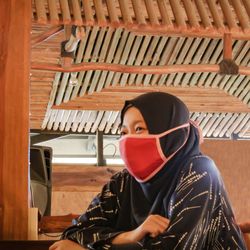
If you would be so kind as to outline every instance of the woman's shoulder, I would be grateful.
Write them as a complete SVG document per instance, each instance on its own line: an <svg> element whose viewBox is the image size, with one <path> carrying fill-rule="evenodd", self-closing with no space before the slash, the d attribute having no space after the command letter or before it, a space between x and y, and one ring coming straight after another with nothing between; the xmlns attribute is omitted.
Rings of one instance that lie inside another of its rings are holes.
<svg viewBox="0 0 250 250"><path fill-rule="evenodd" d="M185 165L183 169L182 173L187 173L194 172L197 174L207 174L210 176L216 177L220 178L220 173L214 161L209 156L201 154L201 155L194 156L189 159Z"/></svg>

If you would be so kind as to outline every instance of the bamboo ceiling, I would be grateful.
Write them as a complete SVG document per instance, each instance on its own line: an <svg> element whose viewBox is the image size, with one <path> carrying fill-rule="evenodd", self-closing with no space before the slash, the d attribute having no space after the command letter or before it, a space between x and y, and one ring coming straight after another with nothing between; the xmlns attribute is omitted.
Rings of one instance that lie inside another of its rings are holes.
<svg viewBox="0 0 250 250"><path fill-rule="evenodd" d="M33 24L31 40L32 49L31 74L31 129L39 129L53 131L87 133L95 133L100 130L108 134L117 134L119 125L119 111L124 100L149 91L164 91L177 95L189 106L191 118L199 123L203 130L204 136L210 138L229 138L250 139L250 133L250 6L250 0L110 0L33 0ZM61 45L66 40L71 47L73 59L61 53ZM226 60L232 62L224 72L220 64ZM72 27L78 31L72 43ZM232 72L235 66L238 72Z"/></svg>

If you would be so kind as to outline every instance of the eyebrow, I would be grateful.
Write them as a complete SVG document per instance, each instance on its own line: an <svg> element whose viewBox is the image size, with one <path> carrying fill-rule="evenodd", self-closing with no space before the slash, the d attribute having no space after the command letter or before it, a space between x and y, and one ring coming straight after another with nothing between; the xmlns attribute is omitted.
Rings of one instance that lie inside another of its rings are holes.
<svg viewBox="0 0 250 250"><path fill-rule="evenodd" d="M132 124L132 125L136 125L138 123L144 123L145 125L146 126L145 122L142 121L144 120L135 120ZM125 128L127 127L123 124L122 123L121 128Z"/></svg>

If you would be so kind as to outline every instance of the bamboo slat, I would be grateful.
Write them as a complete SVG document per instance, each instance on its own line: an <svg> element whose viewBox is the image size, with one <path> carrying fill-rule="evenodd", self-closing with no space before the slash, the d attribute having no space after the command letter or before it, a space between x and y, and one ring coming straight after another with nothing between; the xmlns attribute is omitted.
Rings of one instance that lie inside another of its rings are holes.
<svg viewBox="0 0 250 250"><path fill-rule="evenodd" d="M250 4L249 0L242 0L243 3L247 12L247 13L250 18Z"/></svg>
<svg viewBox="0 0 250 250"><path fill-rule="evenodd" d="M125 25L128 25L133 23L132 17L131 17L129 8L127 4L127 0L119 0L120 7L122 15L123 23L124 21Z"/></svg>
<svg viewBox="0 0 250 250"><path fill-rule="evenodd" d="M220 132L224 126L228 123L229 119L231 119L232 115L232 113L227 113L221 122L214 131L213 134L214 138L215 137L219 136Z"/></svg>
<svg viewBox="0 0 250 250"><path fill-rule="evenodd" d="M143 14L144 7L143 4L144 4L142 0L130 0L132 1L132 5L134 10L135 16L138 24L145 25L146 23L145 16Z"/></svg>
<svg viewBox="0 0 250 250"><path fill-rule="evenodd" d="M213 114L211 118L210 119L203 128L202 130L203 136L207 136L207 134L210 130L210 129L214 123L216 119L217 119L219 115L217 114Z"/></svg>
<svg viewBox="0 0 250 250"><path fill-rule="evenodd" d="M242 129L239 134L239 137L243 137L248 130L249 130L250 126L250 118L249 120L246 124Z"/></svg>
<svg viewBox="0 0 250 250"><path fill-rule="evenodd" d="M69 24L71 21L70 9L69 8L68 0L60 0L60 2L62 13L63 22L66 24Z"/></svg>
<svg viewBox="0 0 250 250"><path fill-rule="evenodd" d="M88 0L84 0L82 1L84 14L85 16L86 26L90 26L94 24L95 23L93 15L92 7L91 6L91 2Z"/></svg>
<svg viewBox="0 0 250 250"><path fill-rule="evenodd" d="M218 7L215 1L217 0L210 0L208 1L207 2L208 6L212 15L216 28L220 29L224 29L224 26L223 21L219 12L218 11Z"/></svg>
<svg viewBox="0 0 250 250"><path fill-rule="evenodd" d="M42 24L46 24L47 22L47 18L45 6L44 0L35 0L35 3L37 14L38 23L39 22Z"/></svg>
<svg viewBox="0 0 250 250"><path fill-rule="evenodd" d="M70 110L63 110L63 113L62 118L60 122L59 129L60 131L64 131L66 123L67 120L70 114Z"/></svg>
<svg viewBox="0 0 250 250"><path fill-rule="evenodd" d="M111 43L110 48L108 51L108 53L105 61L108 63L111 63L113 59L120 37L121 37L122 29L119 28L114 31ZM102 71L101 74L96 91L101 91L104 85L106 78L109 73L108 71Z"/></svg>
<svg viewBox="0 0 250 250"><path fill-rule="evenodd" d="M173 62L174 55L176 50L175 48L177 43L178 43L179 39L180 38L174 37L170 37L169 40L167 47L163 55L165 56L165 63L164 61L162 65L171 65ZM166 73L165 75L159 76L159 77L155 75L153 78L153 79L155 78L154 82L156 80L156 76L158 80L157 83L158 86L162 86L164 84L167 77Z"/></svg>
<svg viewBox="0 0 250 250"><path fill-rule="evenodd" d="M158 65L158 63L160 59L162 52L166 45L168 38L166 37L161 37L159 41L158 45L153 55L152 54L152 59L149 64L152 66L154 65ZM151 79L153 75L147 75L144 77L143 84L145 86L146 86L151 84Z"/></svg>
<svg viewBox="0 0 250 250"><path fill-rule="evenodd" d="M235 92L234 95L239 98L239 97L242 92L250 83L249 79L246 77L245 78L245 79L240 85Z"/></svg>
<svg viewBox="0 0 250 250"><path fill-rule="evenodd" d="M237 79L239 80L237 82L233 82L232 85L228 91L229 94L232 95L236 96L237 98L237 90L240 89L241 86L245 86L244 87L246 86L248 81L247 77L243 76L239 78L243 80L241 80Z"/></svg>
<svg viewBox="0 0 250 250"><path fill-rule="evenodd" d="M112 130L113 125L117 119L117 118L119 114L119 112L115 111L113 111L111 115L109 120L108 121L104 131L104 133L108 134L106 133L111 133L111 128Z"/></svg>
<svg viewBox="0 0 250 250"><path fill-rule="evenodd" d="M169 64L176 64L176 60L179 58L177 56L179 52L182 48L183 47L185 47L185 43L187 38L179 38L179 39L171 56L172 56L169 61ZM168 75L166 80L165 83L168 87L169 86L173 84L174 77L175 79L176 74L175 73L173 74ZM180 62L180 59L179 60Z"/></svg>
<svg viewBox="0 0 250 250"><path fill-rule="evenodd" d="M229 29L233 31L237 29L237 25L233 14L229 3L228 0L219 0L220 5L224 15L226 23L228 24Z"/></svg>
<svg viewBox="0 0 250 250"><path fill-rule="evenodd" d="M126 45L126 42L129 35L129 32L127 30L123 30L122 35L121 33L121 38L120 38L118 46L117 46L115 54L114 53L113 63L119 63L121 58L121 56ZM107 87L112 83L112 79L114 75L114 72L108 72L107 76L105 80L104 86Z"/></svg>
<svg viewBox="0 0 250 250"><path fill-rule="evenodd" d="M204 59L206 58L207 54L206 55L208 48L209 50L209 42L211 46L210 39L203 38L205 39L202 39L201 44L196 54L192 60L192 63L195 64L201 63L202 64ZM188 86L186 85L192 86L197 85L197 80L202 73L198 73L194 74L186 74L182 80L182 86ZM200 38L196 38L196 40L198 39ZM192 80L189 79L193 78L192 79ZM206 61L205 63L207 63Z"/></svg>
<svg viewBox="0 0 250 250"><path fill-rule="evenodd" d="M222 127L222 129L220 131L218 136L221 137L225 136L226 133L228 129L233 123L237 117L239 115L236 113L234 114L232 114L231 118L227 121L224 127Z"/></svg>
<svg viewBox="0 0 250 250"><path fill-rule="evenodd" d="M143 41L138 54L136 57L136 59L134 65L139 66L137 65L141 65L142 62L144 57L145 57L146 51L148 47L151 40L151 36L144 36L143 39ZM131 85L135 83L136 74L129 74L128 84Z"/></svg>
<svg viewBox="0 0 250 250"><path fill-rule="evenodd" d="M102 119L104 112L105 111L99 111L95 120L90 130L92 134L93 133L97 133L95 132L99 129L98 127ZM101 131L100 129L99 131Z"/></svg>
<svg viewBox="0 0 250 250"><path fill-rule="evenodd" d="M61 120L63 116L63 110L57 110L57 112L55 120L53 126L53 130L56 130L54 131L58 130L60 123Z"/></svg>
<svg viewBox="0 0 250 250"><path fill-rule="evenodd" d="M52 130L53 124L56 118L58 110L56 110L52 109L51 112L48 122L47 127L48 130Z"/></svg>
<svg viewBox="0 0 250 250"><path fill-rule="evenodd" d="M91 113L91 111L83 111L83 115L77 130L78 133L79 131L79 133L83 131L86 123L89 118L89 117Z"/></svg>
<svg viewBox="0 0 250 250"><path fill-rule="evenodd" d="M95 45L95 41L98 36L100 28L98 26L94 26L91 31L90 37L84 54L84 61L88 62L89 61L94 61L91 54L94 49ZM85 93L89 85L89 81L92 74L92 71L87 71L89 72L81 72L79 78L80 76L82 80L83 78L82 83L81 89L79 95L79 96L83 96Z"/></svg>
<svg viewBox="0 0 250 250"><path fill-rule="evenodd" d="M142 64L140 65L149 65L151 59L152 59L154 52L157 47L158 41L159 43L160 37L158 36L154 36L149 44L147 51L146 55L145 53L145 59L144 57ZM143 79L144 75L142 74L138 74L140 75L137 75L135 82L136 85L140 85L143 84Z"/></svg>
<svg viewBox="0 0 250 250"><path fill-rule="evenodd" d="M199 23L199 22L196 15L196 11L194 6L194 2L190 0L183 0L184 7L188 18L188 21L190 25L193 29L193 27L195 28L200 26Z"/></svg>
<svg viewBox="0 0 250 250"><path fill-rule="evenodd" d="M245 32L249 32L250 26L250 22L249 17L246 12L244 7L240 1L235 0L231 0L231 2L233 6L236 13L236 14L241 26Z"/></svg>
<svg viewBox="0 0 250 250"><path fill-rule="evenodd" d="M175 17L175 19L177 26L181 27L182 28L186 28L186 22L184 14L185 14L179 0L169 0L169 2L170 4Z"/></svg>
<svg viewBox="0 0 250 250"><path fill-rule="evenodd" d="M132 65L134 64L137 57L137 53L141 46L142 41L143 37L141 36L136 36L135 41L132 48L130 53L129 56L127 63L127 65ZM123 73L121 78L120 83L121 86L125 86L128 82L128 78L130 74L128 73Z"/></svg>
<svg viewBox="0 0 250 250"><path fill-rule="evenodd" d="M80 110L80 111L77 112L75 120L74 120L71 128L72 132L76 132L81 120L83 116L83 114L84 112Z"/></svg>
<svg viewBox="0 0 250 250"><path fill-rule="evenodd" d="M72 126L73 121L74 121L77 114L77 110L71 110L70 114L67 121L66 120L66 125L64 131L65 129L65 132L71 131L70 130Z"/></svg>
<svg viewBox="0 0 250 250"><path fill-rule="evenodd" d="M239 99L243 101L244 104L249 104L250 94L250 84L248 84L244 90L242 92L239 97Z"/></svg>
<svg viewBox="0 0 250 250"><path fill-rule="evenodd" d="M112 111L105 111L102 119L100 123L99 128L100 131L104 131L105 127L107 123L110 119L110 117L112 113Z"/></svg>
<svg viewBox="0 0 250 250"><path fill-rule="evenodd" d="M155 11L155 6L153 0L145 0L145 3L147 11L151 25L159 25L159 21Z"/></svg>
<svg viewBox="0 0 250 250"><path fill-rule="evenodd" d="M199 125L203 132L203 129L209 121L213 115L212 113L206 113L204 119L202 120L201 121Z"/></svg>
<svg viewBox="0 0 250 250"><path fill-rule="evenodd" d="M244 118L241 122L237 127L234 132L237 134L237 133L241 133L240 132L245 125L249 122L250 118L250 113L247 113Z"/></svg>
<svg viewBox="0 0 250 250"><path fill-rule="evenodd" d="M48 0L48 5L49 9L50 19L52 24L58 24L59 22L58 9L57 11L56 1L54 0Z"/></svg>
<svg viewBox="0 0 250 250"><path fill-rule="evenodd" d="M86 133L90 132L92 124L93 124L97 117L97 112L99 111L91 111L90 115L86 123L84 130Z"/></svg>
<svg viewBox="0 0 250 250"><path fill-rule="evenodd" d="M116 26L117 24L118 26L120 22L119 19L118 15L115 5L115 1L113 0L106 0L106 2L107 6L110 19L111 23Z"/></svg>
<svg viewBox="0 0 250 250"><path fill-rule="evenodd" d="M104 12L102 0L94 0L94 4L97 18L98 25L102 26L106 25L107 22L106 19Z"/></svg>
<svg viewBox="0 0 250 250"><path fill-rule="evenodd" d="M110 45L110 41L112 37L113 33L113 28L109 28L105 36L105 38L103 42L102 41L102 46L98 62L104 62L104 61L106 57L108 52L108 48ZM96 87L99 82L102 71L98 70L97 69L94 73L94 74L90 87L88 91L88 94L92 94L95 90Z"/></svg>
<svg viewBox="0 0 250 250"><path fill-rule="evenodd" d="M241 83L244 78L246 77L242 75L238 75L236 76L232 76L230 79L230 81L229 79L224 87L224 90L229 93L229 91L234 84L235 83L239 83L237 82Z"/></svg>
<svg viewBox="0 0 250 250"><path fill-rule="evenodd" d="M72 4L72 7L74 19L75 26L76 25L80 26L83 25L81 12L81 8L79 4L79 0L71 0Z"/></svg>
<svg viewBox="0 0 250 250"><path fill-rule="evenodd" d="M159 8L161 16L162 24L167 26L171 26L169 27L173 26L173 24L170 18L168 13L168 9L165 1L161 0L157 0L157 1Z"/></svg>
<svg viewBox="0 0 250 250"><path fill-rule="evenodd" d="M134 42L135 38L135 34L130 32L128 38L126 42L126 46L124 48L119 64L121 65L125 65L129 58L129 55L131 55L131 49L133 49L132 46ZM112 86L115 86L116 84L120 83L120 78L122 74L122 72L116 72L114 75L112 82Z"/></svg>
<svg viewBox="0 0 250 250"><path fill-rule="evenodd" d="M68 78L69 80L70 73L64 73L62 79L60 83L58 92L56 98L55 103L57 104L55 105L60 105L63 99L64 94L66 87L68 83Z"/></svg>
<svg viewBox="0 0 250 250"><path fill-rule="evenodd" d="M84 62L88 62L88 61L90 57L90 52L86 53L86 49L88 44L87 42L92 33L90 27L86 27L85 30L85 36L80 43L80 45L77 54L76 61L77 63ZM85 72L79 72L77 75L78 84L75 86L71 95L71 99L74 99L78 94L80 88L82 84L82 80L84 76Z"/></svg>
<svg viewBox="0 0 250 250"><path fill-rule="evenodd" d="M113 124L111 131L111 134L115 134L118 133L119 129L120 121L120 112L117 112L117 117L114 123Z"/></svg>
<svg viewBox="0 0 250 250"><path fill-rule="evenodd" d="M226 113L220 113L219 116L212 126L210 130L207 132L207 136L210 137L211 137L213 133L216 128L224 118L225 114Z"/></svg>
<svg viewBox="0 0 250 250"><path fill-rule="evenodd" d="M84 95L86 91L90 94L93 93L93 92L95 88L96 82L98 79L98 78L100 71L93 70L89 70L86 74L80 94L80 95ZM103 47L101 46L106 46L104 42L103 41L106 31L106 28L101 28L99 31L99 32L96 39L95 45L93 48L93 52L91 58L91 62L95 62L99 61L99 54L100 54ZM107 52L103 50L105 54ZM103 58L103 53L102 56ZM94 84L93 82L94 80ZM88 88L88 92L87 90Z"/></svg>
<svg viewBox="0 0 250 250"><path fill-rule="evenodd" d="M185 47L183 48L183 52L182 56L179 56L176 62L176 64L190 64L191 62L191 58L195 56L194 55L198 46L199 45L201 40L198 38L188 38L188 39L185 43ZM180 85L183 86L182 81L181 79L184 74L182 73L178 74L177 74L174 80L173 85L176 86ZM196 64L194 63L192 62L192 64ZM198 51L197 54L199 55Z"/></svg>
<svg viewBox="0 0 250 250"><path fill-rule="evenodd" d="M208 15L207 10L205 6L203 1L199 0L195 0L195 3L199 13L201 19L202 25L203 23L204 28L211 28L212 26L211 21Z"/></svg>

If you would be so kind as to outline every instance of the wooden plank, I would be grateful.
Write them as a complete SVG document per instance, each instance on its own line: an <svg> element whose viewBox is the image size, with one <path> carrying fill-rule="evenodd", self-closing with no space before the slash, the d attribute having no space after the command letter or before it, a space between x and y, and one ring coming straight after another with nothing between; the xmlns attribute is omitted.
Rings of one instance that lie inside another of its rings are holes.
<svg viewBox="0 0 250 250"><path fill-rule="evenodd" d="M37 12L37 16L38 20L41 24L46 24L47 22L47 17L46 13L44 0L35 0L35 4Z"/></svg>
<svg viewBox="0 0 250 250"><path fill-rule="evenodd" d="M229 0L219 0L219 2L221 6L221 8L225 18L225 20L230 30L235 31L237 28L237 26L235 18L232 12L232 9L228 1Z"/></svg>
<svg viewBox="0 0 250 250"><path fill-rule="evenodd" d="M196 11L195 9L194 2L190 0L183 0L184 7L188 18L188 21L191 27L193 28L200 27L199 22L196 15Z"/></svg>
<svg viewBox="0 0 250 250"><path fill-rule="evenodd" d="M216 1L217 0L210 0L208 1L207 2L207 3L212 15L216 28L220 29L224 29L224 26L223 21L221 17L221 16L218 11L218 7Z"/></svg>
<svg viewBox="0 0 250 250"><path fill-rule="evenodd" d="M161 91L171 93L177 96L183 100L187 105L191 111L200 111L205 110L208 112L249 112L249 107L243 104L240 100L235 97L226 94L223 90L215 89L207 88L209 89L194 87L185 88L179 87L162 87L158 86L150 87L135 86L131 87L128 86L124 87L120 87L117 86L104 89L100 92L96 92L91 95L86 96L77 98L67 103L52 107L55 109L84 110L120 110L123 105L125 100L132 99L140 94L152 91Z"/></svg>
<svg viewBox="0 0 250 250"><path fill-rule="evenodd" d="M159 25L159 21L157 15L155 11L156 6L154 5L154 1L152 0L145 0L145 3L149 18L151 25Z"/></svg>
<svg viewBox="0 0 250 250"><path fill-rule="evenodd" d="M169 17L168 10L167 6L165 1L161 0L157 0L157 1L159 8L161 16L162 22L163 25L170 26L170 27L174 25L173 24L171 18Z"/></svg>
<svg viewBox="0 0 250 250"><path fill-rule="evenodd" d="M179 0L169 0L171 6L174 14L176 24L181 28L186 28L186 17Z"/></svg>
<svg viewBox="0 0 250 250"><path fill-rule="evenodd" d="M69 7L68 0L60 0L60 2L62 13L63 20L64 24L70 24L71 20L70 10Z"/></svg>
<svg viewBox="0 0 250 250"><path fill-rule="evenodd" d="M29 121L29 91L30 47L31 15L32 10L31 5L31 1L21 0L14 0L10 1L0 1L0 23L2 35L0 37L0 49L1 53L0 62L0 82L1 86L0 101L0 142L0 202L0 239L10 240L27 239L28 235L28 149Z"/></svg>
<svg viewBox="0 0 250 250"><path fill-rule="evenodd" d="M245 32L249 32L250 26L249 17L246 12L243 5L242 5L241 1L235 0L231 0L231 4L232 4L236 13L238 19L242 28Z"/></svg>
<svg viewBox="0 0 250 250"><path fill-rule="evenodd" d="M142 0L130 0L132 1L132 5L134 10L135 16L136 19L138 24L141 25L145 25L146 23L145 17L143 13L144 13L143 11L145 8L144 1Z"/></svg>
<svg viewBox="0 0 250 250"><path fill-rule="evenodd" d="M201 19L202 25L203 23L204 28L211 28L212 26L211 21L208 15L208 13L204 4L204 1L196 0L195 1L195 3L199 13Z"/></svg>
<svg viewBox="0 0 250 250"><path fill-rule="evenodd" d="M52 24L58 24L59 22L59 18L57 10L56 1L54 0L48 0L48 5L49 9L50 19Z"/></svg>
<svg viewBox="0 0 250 250"><path fill-rule="evenodd" d="M81 26L83 24L82 19L81 12L81 8L79 4L79 0L71 0L72 2L72 6L74 18L75 25Z"/></svg>
<svg viewBox="0 0 250 250"><path fill-rule="evenodd" d="M121 37L122 29L119 28L114 31L113 36L111 41L110 50L109 48L107 56L105 60L107 63L111 63L113 59L117 46L118 46L120 37ZM106 78L110 72L106 71L102 71L100 77L98 84L96 88L96 91L101 91L101 90L103 87L106 80Z"/></svg>

